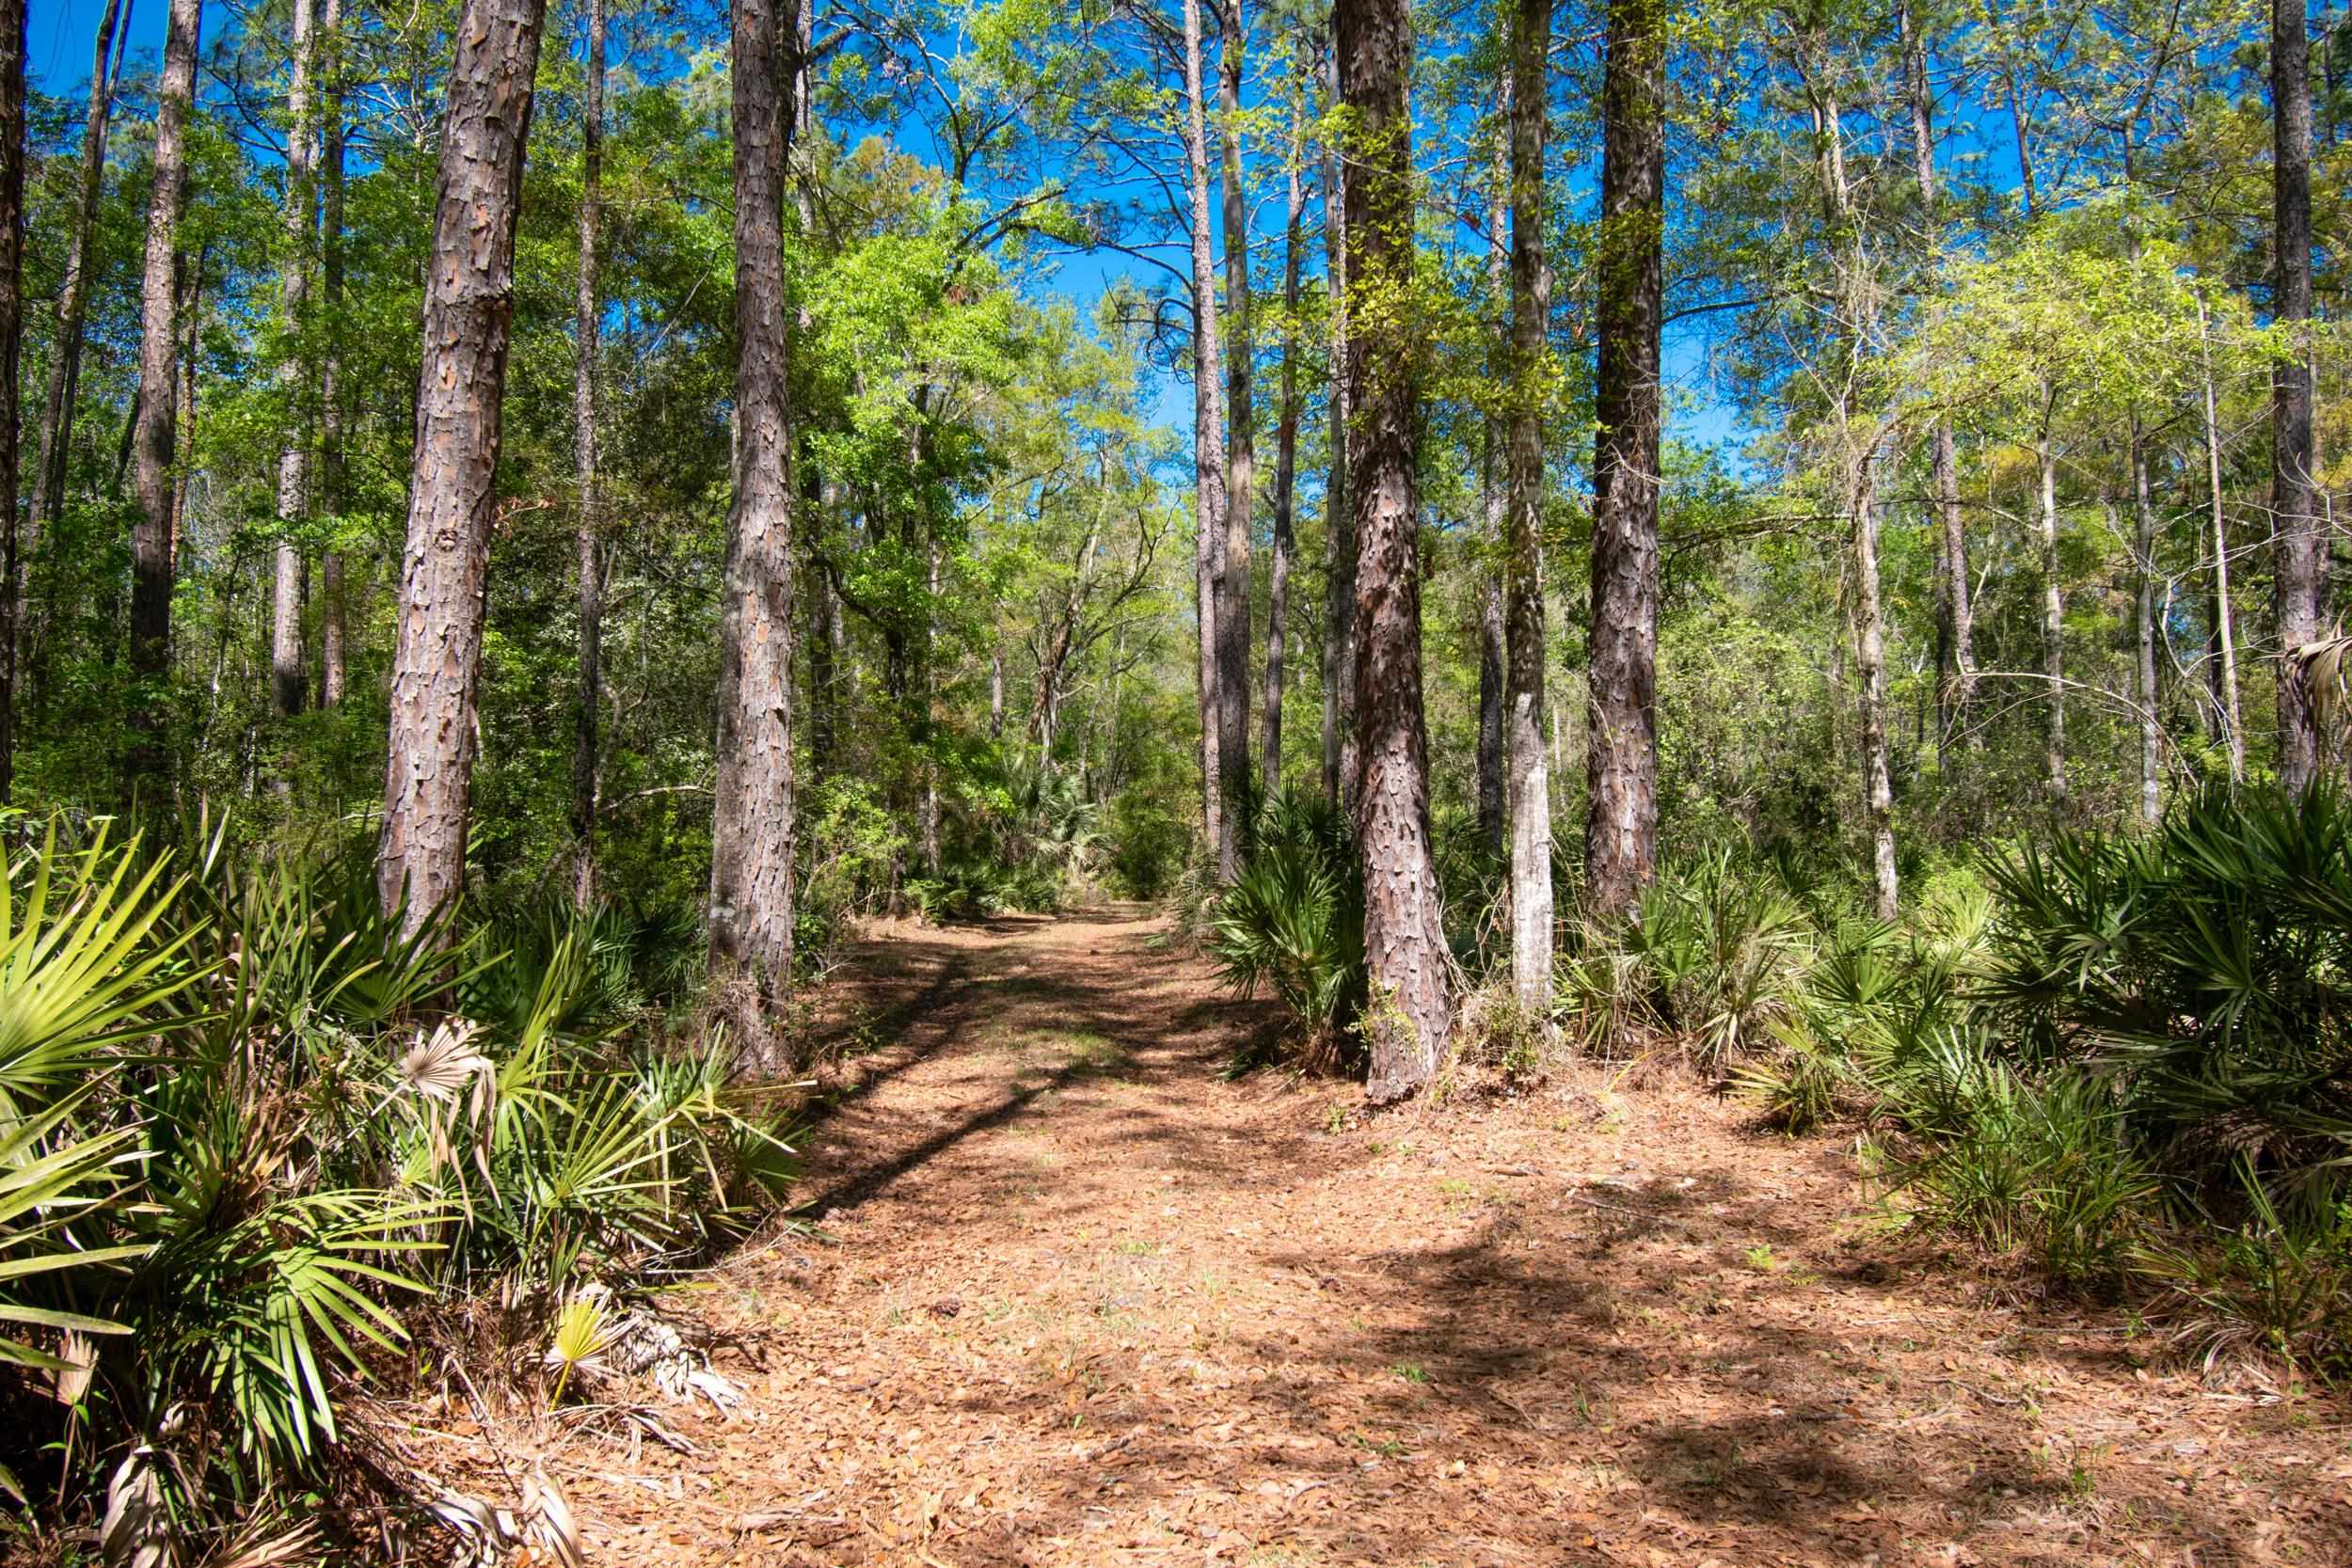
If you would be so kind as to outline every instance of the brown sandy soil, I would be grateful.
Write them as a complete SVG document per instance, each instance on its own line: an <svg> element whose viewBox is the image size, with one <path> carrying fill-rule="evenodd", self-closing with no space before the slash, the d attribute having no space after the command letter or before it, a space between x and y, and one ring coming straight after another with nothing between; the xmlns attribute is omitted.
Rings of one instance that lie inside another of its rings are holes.
<svg viewBox="0 0 2352 1568"><path fill-rule="evenodd" d="M883 1045L851 1063L853 1087L811 1142L806 1195L820 1232L747 1249L671 1306L721 1336L714 1363L749 1396L734 1418L665 1412L693 1454L574 1431L546 1449L596 1562L626 1564L2352 1564L2352 1461L2340 1402L2200 1381L2117 1315L2070 1315L1886 1230L1842 1146L1759 1134L1736 1108L1677 1085L1621 1090L1597 1072L1530 1094L1362 1117L1351 1085L1220 1076L1236 1043L1274 1024L1265 1008L1231 1002L1138 911L880 934L835 990L842 1033Z"/></svg>

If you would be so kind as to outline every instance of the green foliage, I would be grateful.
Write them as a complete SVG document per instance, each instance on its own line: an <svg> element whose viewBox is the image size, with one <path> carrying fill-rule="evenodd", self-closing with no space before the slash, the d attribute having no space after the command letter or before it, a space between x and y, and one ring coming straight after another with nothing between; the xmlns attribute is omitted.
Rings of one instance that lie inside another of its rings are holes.
<svg viewBox="0 0 2352 1568"><path fill-rule="evenodd" d="M342 1389L383 1371L417 1331L416 1306L486 1291L527 1320L586 1278L616 1286L700 1254L775 1200L792 1178L790 1146L773 1112L734 1085L723 1037L684 1052L655 1037L615 1038L632 1018L628 922L548 907L516 919L458 929L453 912L409 941L380 909L363 845L274 847L237 863L217 831L180 882L137 847L64 852L52 836L10 862L0 941L7 1099L0 1102L0 1360L87 1379L75 1407L96 1442L49 1462L94 1464L133 1434L170 1457L150 1470L181 1522L201 1522L217 1497L245 1497L314 1473L338 1440Z"/></svg>
<svg viewBox="0 0 2352 1568"><path fill-rule="evenodd" d="M1316 797L1280 791L1265 799L1246 819L1241 874L1215 898L1206 917L1206 948L1226 984L1245 996L1264 989L1274 993L1303 1032L1305 1059L1321 1067L1335 1066L1343 1054L1343 1037L1363 1006L1368 993L1361 875L1352 837L1342 814Z"/></svg>

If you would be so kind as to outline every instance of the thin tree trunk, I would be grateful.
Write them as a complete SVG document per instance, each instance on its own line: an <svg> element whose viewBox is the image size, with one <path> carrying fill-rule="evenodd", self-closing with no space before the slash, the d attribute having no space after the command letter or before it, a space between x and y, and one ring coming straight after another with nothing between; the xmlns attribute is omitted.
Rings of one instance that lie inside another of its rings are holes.
<svg viewBox="0 0 2352 1568"><path fill-rule="evenodd" d="M279 717L297 715L304 707L307 683L302 641L305 563L298 541L290 534L308 515L310 500L310 428L301 335L309 313L313 215L312 91L315 0L292 0L291 78L283 219L282 320L288 349L278 373L287 400L286 440L279 456L277 499L279 536L274 547L271 652L273 705Z"/></svg>
<svg viewBox="0 0 2352 1568"><path fill-rule="evenodd" d="M2161 728L2157 713L2156 610L2154 588L2156 527L2144 441L2137 414L2131 421L2130 456L2136 505L2136 682L2139 705L2141 816L2144 822L2154 826L2162 817L2161 764Z"/></svg>
<svg viewBox="0 0 2352 1568"><path fill-rule="evenodd" d="M26 91L27 20L25 0L0 0L0 502L5 502L6 515L0 522L0 806L8 802L12 792L16 734L19 522L17 505L20 456L20 400L19 369L24 320L23 268L24 231L24 192L27 148Z"/></svg>
<svg viewBox="0 0 2352 1568"><path fill-rule="evenodd" d="M180 341L176 241L186 188L185 126L193 97L200 16L199 0L170 0L156 122L153 178L145 241L141 354L141 398L135 438L137 516L132 527L131 673L138 687L132 712L134 740L126 760L132 784L155 781L162 771L170 674L176 386Z"/></svg>
<svg viewBox="0 0 2352 1568"><path fill-rule="evenodd" d="M795 117L787 100L798 18L787 0L737 0L733 12L732 85L738 351L736 399L739 420L723 609L709 949L713 970L747 970L765 995L777 996L789 988L793 944L794 782L790 712L793 542L792 435L788 404L789 325L782 222ZM773 1031L746 1031L737 1047L751 1069L771 1074L786 1066Z"/></svg>
<svg viewBox="0 0 2352 1568"><path fill-rule="evenodd" d="M1505 851L1504 702L1506 637L1501 565L1482 563L1475 570L1474 587L1479 611L1478 718L1475 771L1478 843L1491 863L1502 864ZM1514 59L1504 60L1498 133L1491 161L1486 222L1488 290L1499 318L1510 308L1506 227L1509 199L1509 164ZM1484 544L1500 551L1506 531L1505 421L1500 411L1490 410L1482 422L1481 480ZM1497 335L1507 347L1515 345L1510 321L1497 320Z"/></svg>
<svg viewBox="0 0 2352 1568"><path fill-rule="evenodd" d="M1372 994L1366 1030L1370 1050L1368 1095L1377 1104L1406 1097L1430 1082L1451 1024L1450 974L1429 820L1427 740L1422 691L1416 448L1418 415L1411 320L1392 303L1382 330L1350 336L1346 372L1354 420L1352 500L1360 554L1356 584L1357 693L1359 740L1354 820L1365 883L1365 942ZM1352 179L1345 193L1350 279L1368 294L1391 302L1410 301L1414 255L1408 93L1414 48L1409 0L1339 0L1334 9L1343 103L1349 112Z"/></svg>
<svg viewBox="0 0 2352 1568"><path fill-rule="evenodd" d="M488 558L514 298L515 239L546 0L468 0L458 24L437 182L434 237L424 299L414 459L389 702L389 750L377 875L382 906L412 935L462 892L478 723L477 702Z"/></svg>
<svg viewBox="0 0 2352 1568"><path fill-rule="evenodd" d="M1356 771L1354 608L1358 553L1349 481L1349 390L1347 373L1347 242L1344 162L1335 137L1327 139L1323 156L1323 192L1329 318L1327 350L1326 531L1327 594L1322 677L1322 759L1326 802L1352 811ZM1336 35L1326 56L1327 101L1335 109L1339 102Z"/></svg>
<svg viewBox="0 0 2352 1568"><path fill-rule="evenodd" d="M1553 0L1519 0L1514 31L1511 119L1512 221L1511 226L1512 341L1504 584L1507 627L1507 687L1512 958L1513 987L1522 1005L1542 1017L1550 994L1553 932L1552 842L1545 736L1547 642L1543 584L1544 408L1537 397L1549 309L1549 275L1544 255L1545 155L1549 104L1547 72Z"/></svg>
<svg viewBox="0 0 2352 1568"><path fill-rule="evenodd" d="M607 21L602 0L587 0L583 94L581 106L582 187L578 218L578 261L574 354L574 428L578 507L575 522L578 636L571 805L574 899L583 909L597 899L595 834L600 766L601 657L603 570L598 512L596 371L599 345L600 177Z"/></svg>
<svg viewBox="0 0 2352 1568"><path fill-rule="evenodd" d="M2293 352L2274 365L2272 374L2272 498L2280 783L2289 792L2300 792L2317 775L2321 755L2315 709L2292 654L2321 636L2328 575L2328 531L2319 505L2309 324L2313 314L2310 173L2312 113L2310 90L2306 0L2272 0L2271 81L2274 116L2274 261L2272 318L2293 335Z"/></svg>
<svg viewBox="0 0 2352 1568"><path fill-rule="evenodd" d="M1220 186L1227 293L1225 325L1232 338L1225 358L1228 429L1224 566L1219 596L1220 761L1228 801L1245 799L1248 787L1250 659L1252 610L1250 562L1255 494L1254 388L1255 345L1249 264L1249 235L1241 162L1241 86L1248 38L1242 0L1224 0L1219 56Z"/></svg>
<svg viewBox="0 0 2352 1568"><path fill-rule="evenodd" d="M326 325L320 388L321 448L319 472L321 506L332 516L341 516L346 501L346 422L341 353L344 271L344 157L345 142L342 0L323 0L319 57L323 87L321 286ZM342 553L330 546L322 553L321 706L330 709L341 706L348 692L345 566Z"/></svg>
<svg viewBox="0 0 2352 1568"><path fill-rule="evenodd" d="M39 690L40 636L32 618L31 578L41 541L61 518L67 480L79 369L94 267L92 247L98 206L103 193L107 129L119 66L120 45L129 30L119 26L123 0L107 0L95 40L73 225L68 234L65 268L56 307L56 328L47 377L28 526L20 543L19 568L13 577L15 632Z"/></svg>
<svg viewBox="0 0 2352 1568"><path fill-rule="evenodd" d="M1290 576L1294 562L1296 451L1301 410L1296 362L1296 329L1300 302L1304 200L1302 104L1295 97L1289 147L1283 286L1284 316L1272 527L1273 531L1263 725L1262 778L1269 796L1279 789L1282 778L1281 750Z"/></svg>
<svg viewBox="0 0 2352 1568"><path fill-rule="evenodd" d="M2063 601L2058 546L2055 449L2050 428L2055 414L2055 395L2045 391L2042 426L2035 446L2039 472L2037 518L2042 582L2041 627L2043 671L2047 689L2044 769L2046 793L2053 805L2064 806L2069 797L2066 759L2066 694L2064 683Z"/></svg>
<svg viewBox="0 0 2352 1568"><path fill-rule="evenodd" d="M1656 645L1659 595L1658 520L1661 439L1661 335L1662 320L1663 62L1665 20L1661 0L1611 0L1602 104L1604 148L1596 328L1598 340L1589 700L1589 806L1585 851L1587 901L1601 915L1623 914L1655 874L1657 811Z"/></svg>
<svg viewBox="0 0 2352 1568"><path fill-rule="evenodd" d="M1938 592L1936 697L1939 755L1947 755L1953 736L1963 729L1976 678L1964 518L1959 490L1954 435L1948 420L1938 420L1931 435L1931 479L1938 526L1935 553ZM1915 25L1908 0L1897 7L1903 49L1915 172L1922 211L1922 223L1931 244L1940 249L1941 236L1932 126L1933 100L1928 75L1926 43Z"/></svg>
<svg viewBox="0 0 2352 1568"><path fill-rule="evenodd" d="M1226 471L1222 398L1222 355L1212 242L1205 115L1203 99L1200 0L1184 0L1187 114L1184 131L1190 205L1191 289L1194 319L1195 464L1198 529L1196 568L1200 634L1200 701L1202 727L1204 828L1219 883L1230 882L1238 871L1237 799L1227 784L1239 759L1228 756L1227 715L1232 711L1223 695L1228 616L1222 603L1229 590Z"/></svg>
<svg viewBox="0 0 2352 1568"><path fill-rule="evenodd" d="M2209 321L2201 296L2199 301L2203 375L2202 382L2205 451L2210 505L2213 606L2212 618L2217 665L2218 705L2226 736L2231 778L2234 784L2244 778L2245 761L2229 578L2229 553L2219 450L2217 402L2211 356Z"/></svg>
<svg viewBox="0 0 2352 1568"><path fill-rule="evenodd" d="M1866 823L1871 837L1876 913L1883 921L1896 918L1899 889L1893 824L1891 772L1885 714L1885 665L1883 601L1881 588L1875 449L1863 452L1852 497L1857 669L1860 684Z"/></svg>

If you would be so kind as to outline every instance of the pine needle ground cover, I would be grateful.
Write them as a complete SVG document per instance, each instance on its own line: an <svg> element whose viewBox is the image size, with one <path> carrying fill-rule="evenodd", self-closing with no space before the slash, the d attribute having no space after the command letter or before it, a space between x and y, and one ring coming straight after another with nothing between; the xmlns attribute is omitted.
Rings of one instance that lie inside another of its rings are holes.
<svg viewBox="0 0 2352 1568"><path fill-rule="evenodd" d="M1962 1240L1891 1231L1842 1134L1786 1138L1685 1074L1577 1067L1516 1098L1468 1096L1366 1120L1351 1085L1222 1071L1238 1049L1290 1025L1274 999L1243 1004L1156 919L1114 911L890 931L852 948L818 1030L852 1047L850 1088L810 1143L803 1188L821 1234L749 1249L685 1290L742 1404L660 1406L675 1448L585 1414L485 1428L458 1391L407 1414L399 1445L459 1481L540 1461L566 1491L591 1560L645 1564L1564 1563L1577 1565L2339 1563L2352 1555L2341 1406L2249 1364L2212 1380L2122 1311L2029 1290Z"/></svg>

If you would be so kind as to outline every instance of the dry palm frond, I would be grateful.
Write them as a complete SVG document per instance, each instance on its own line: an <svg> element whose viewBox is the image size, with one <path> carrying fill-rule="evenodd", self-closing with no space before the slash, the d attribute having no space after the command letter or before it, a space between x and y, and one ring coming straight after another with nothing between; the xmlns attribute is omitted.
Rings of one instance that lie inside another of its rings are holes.
<svg viewBox="0 0 2352 1568"><path fill-rule="evenodd" d="M177 1561L169 1530L168 1513L157 1466L158 1456L153 1449L143 1445L125 1457L109 1482L106 1506L98 1536L105 1568L172 1568Z"/></svg>
<svg viewBox="0 0 2352 1568"><path fill-rule="evenodd" d="M472 1160L486 1182L490 1180L489 1140L495 1108L498 1074L495 1063L472 1045L480 1026L469 1020L455 1019L442 1022L427 1037L421 1030L417 1042L396 1064L393 1095L409 1094L424 1102L427 1143L435 1168L454 1168L459 1164L454 1139L462 1132L470 1146Z"/></svg>
<svg viewBox="0 0 2352 1568"><path fill-rule="evenodd" d="M2322 729L2332 729L2340 718L2347 693L2352 691L2352 667L2347 667L2347 656L2352 656L2352 638L2339 626L2334 636L2300 645L2290 651L2286 657L2298 684L2304 688Z"/></svg>

